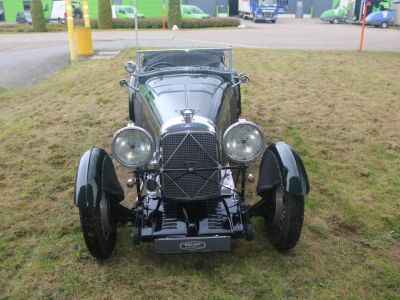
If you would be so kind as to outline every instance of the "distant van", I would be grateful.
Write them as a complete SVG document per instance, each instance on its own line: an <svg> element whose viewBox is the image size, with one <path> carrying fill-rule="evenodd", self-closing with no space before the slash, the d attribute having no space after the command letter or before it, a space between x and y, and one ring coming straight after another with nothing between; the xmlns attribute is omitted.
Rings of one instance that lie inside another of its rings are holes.
<svg viewBox="0 0 400 300"><path fill-rule="evenodd" d="M44 8L44 12L45 16L46 19L52 21L56 21L60 23L64 23L65 22L66 12L66 8L65 1L54 1L50 4L46 4ZM83 17L83 13L82 9L81 4L79 1L75 0L76 1L72 1L72 13L74 18L77 19L82 19Z"/></svg>
<svg viewBox="0 0 400 300"><path fill-rule="evenodd" d="M125 5L112 5L112 18L123 19L130 19L135 18L135 8L131 6ZM142 14L138 12L137 15L138 18L143 18L146 17Z"/></svg>

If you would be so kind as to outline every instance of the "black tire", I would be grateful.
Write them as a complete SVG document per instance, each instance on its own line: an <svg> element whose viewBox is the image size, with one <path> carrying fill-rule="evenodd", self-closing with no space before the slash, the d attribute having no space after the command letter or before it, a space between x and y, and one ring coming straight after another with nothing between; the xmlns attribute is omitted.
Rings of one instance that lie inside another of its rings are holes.
<svg viewBox="0 0 400 300"><path fill-rule="evenodd" d="M276 22L276 20L271 20L271 23L275 24Z"/></svg>
<svg viewBox="0 0 400 300"><path fill-rule="evenodd" d="M385 29L389 27L388 23L386 22L382 22L380 26L382 26L380 27Z"/></svg>
<svg viewBox="0 0 400 300"><path fill-rule="evenodd" d="M339 19L335 18L334 18L332 22L334 24L338 24L339 23Z"/></svg>
<svg viewBox="0 0 400 300"><path fill-rule="evenodd" d="M255 15L253 17L253 22L256 23L257 23L257 19Z"/></svg>
<svg viewBox="0 0 400 300"><path fill-rule="evenodd" d="M275 204L276 192L272 197L271 205L269 208L271 215L266 217L267 224L267 231L271 242L278 251L286 252L295 247L300 237L304 218L304 196L295 196L282 190L283 206L280 220L278 225L272 225L275 209Z"/></svg>
<svg viewBox="0 0 400 300"><path fill-rule="evenodd" d="M92 256L99 259L106 259L110 257L115 246L117 233L116 230L116 223L112 217L110 204L110 200L103 191L103 196L100 203L94 208L79 208L81 227L86 245ZM104 211L102 215L101 209Z"/></svg>

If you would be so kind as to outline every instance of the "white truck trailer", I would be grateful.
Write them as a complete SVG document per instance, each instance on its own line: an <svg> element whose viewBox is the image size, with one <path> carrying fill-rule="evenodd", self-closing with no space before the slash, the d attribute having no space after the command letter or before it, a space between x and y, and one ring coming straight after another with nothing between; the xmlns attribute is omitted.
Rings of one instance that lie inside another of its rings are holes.
<svg viewBox="0 0 400 300"><path fill-rule="evenodd" d="M238 6L239 16L244 19L248 18L253 20L255 23L259 21L265 21L275 23L277 19L278 11L278 6L276 0L238 0Z"/></svg>

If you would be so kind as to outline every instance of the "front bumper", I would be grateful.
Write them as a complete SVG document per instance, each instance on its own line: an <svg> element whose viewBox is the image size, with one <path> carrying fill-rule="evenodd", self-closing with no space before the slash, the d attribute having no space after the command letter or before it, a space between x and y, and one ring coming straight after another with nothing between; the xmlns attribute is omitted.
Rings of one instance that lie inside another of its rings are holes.
<svg viewBox="0 0 400 300"><path fill-rule="evenodd" d="M274 21L278 18L277 17L274 13L265 12L262 14L257 14L255 15L255 19L258 21Z"/></svg>

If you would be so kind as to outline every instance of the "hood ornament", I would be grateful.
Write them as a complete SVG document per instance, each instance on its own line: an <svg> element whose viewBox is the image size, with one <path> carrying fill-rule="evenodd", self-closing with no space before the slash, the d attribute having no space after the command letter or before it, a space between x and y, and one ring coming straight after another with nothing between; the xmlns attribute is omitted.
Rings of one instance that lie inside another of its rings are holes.
<svg viewBox="0 0 400 300"><path fill-rule="evenodd" d="M187 123L191 123L193 119L194 113L195 115L195 110L193 109L183 109L185 110L181 110L181 115L182 115L185 122Z"/></svg>

